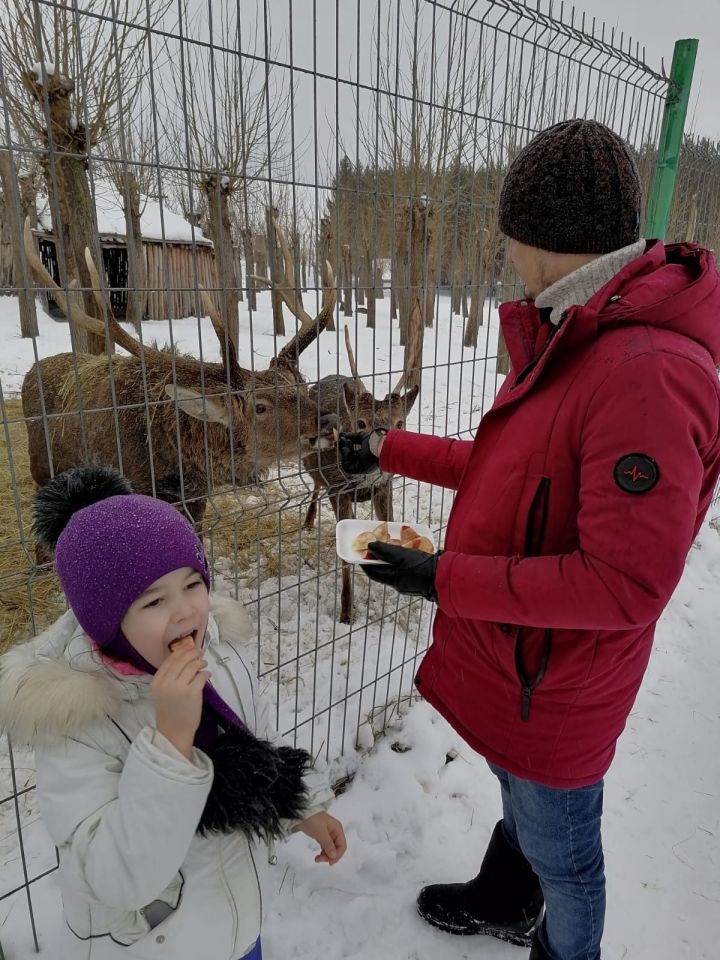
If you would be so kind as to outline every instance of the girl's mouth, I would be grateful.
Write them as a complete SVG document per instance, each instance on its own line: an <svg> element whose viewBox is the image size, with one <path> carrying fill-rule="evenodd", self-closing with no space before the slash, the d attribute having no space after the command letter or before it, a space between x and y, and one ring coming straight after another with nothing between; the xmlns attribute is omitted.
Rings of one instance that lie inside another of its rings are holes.
<svg viewBox="0 0 720 960"><path fill-rule="evenodd" d="M176 646L189 638L193 641L193 645L196 645L198 631L196 629L189 633L185 633L169 642L168 649L172 652Z"/></svg>

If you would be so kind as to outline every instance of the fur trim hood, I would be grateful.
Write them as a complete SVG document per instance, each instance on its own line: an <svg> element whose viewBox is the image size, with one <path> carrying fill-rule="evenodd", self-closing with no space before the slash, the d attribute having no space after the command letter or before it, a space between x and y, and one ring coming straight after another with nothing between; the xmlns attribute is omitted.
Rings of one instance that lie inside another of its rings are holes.
<svg viewBox="0 0 720 960"><path fill-rule="evenodd" d="M0 658L0 734L7 733L17 745L43 746L70 737L77 737L119 710L122 701L138 699L145 694L150 678L146 676L128 677L121 675L103 662L71 611L67 612L32 641L13 648ZM228 597L211 596L211 624L214 620L217 630L208 629L208 650L217 644L218 631L224 639L241 646L245 656L253 633L252 625L242 604Z"/></svg>

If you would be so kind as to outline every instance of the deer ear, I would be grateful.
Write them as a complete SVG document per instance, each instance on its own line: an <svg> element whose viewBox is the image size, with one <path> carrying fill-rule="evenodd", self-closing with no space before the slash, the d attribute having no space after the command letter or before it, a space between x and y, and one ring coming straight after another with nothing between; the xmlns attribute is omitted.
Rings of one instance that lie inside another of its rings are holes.
<svg viewBox="0 0 720 960"><path fill-rule="evenodd" d="M165 392L168 397L176 402L179 409L186 414L196 419L211 422L220 423L229 428L231 425L226 405L193 390L171 384L166 384Z"/></svg>
<svg viewBox="0 0 720 960"><path fill-rule="evenodd" d="M355 382L350 380L345 380L343 383L343 397L348 417L353 415L357 401L357 391Z"/></svg>
<svg viewBox="0 0 720 960"><path fill-rule="evenodd" d="M403 402L408 413L416 401L419 391L419 385L415 385L409 390L407 390L402 398L402 404Z"/></svg>

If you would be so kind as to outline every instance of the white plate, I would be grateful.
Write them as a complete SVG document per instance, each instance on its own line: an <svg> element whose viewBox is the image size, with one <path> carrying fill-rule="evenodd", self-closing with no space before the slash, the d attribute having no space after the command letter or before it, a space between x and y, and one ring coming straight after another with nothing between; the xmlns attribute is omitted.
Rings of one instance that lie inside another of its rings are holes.
<svg viewBox="0 0 720 960"><path fill-rule="evenodd" d="M338 556L349 563L360 564L373 564L385 562L378 560L365 560L360 553L352 549L352 543L356 536L365 532L372 532L381 522L377 520L347 519L338 522L336 528L336 548ZM433 548L437 550L435 538L430 528L423 524L412 521L388 522L388 531L392 539L400 539L400 533L402 525L409 525L416 531L418 535L427 537L433 544Z"/></svg>

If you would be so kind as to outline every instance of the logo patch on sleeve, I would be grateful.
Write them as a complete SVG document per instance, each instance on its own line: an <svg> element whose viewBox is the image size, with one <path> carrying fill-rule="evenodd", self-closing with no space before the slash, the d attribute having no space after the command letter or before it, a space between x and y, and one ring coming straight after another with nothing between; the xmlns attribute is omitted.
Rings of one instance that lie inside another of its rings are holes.
<svg viewBox="0 0 720 960"><path fill-rule="evenodd" d="M660 479L660 471L656 462L650 457L644 454L635 453L623 456L616 464L614 470L615 481L620 488L628 493L639 494L648 492L654 488Z"/></svg>

